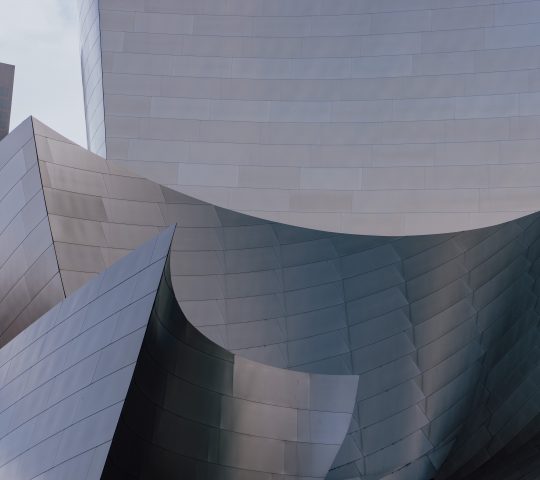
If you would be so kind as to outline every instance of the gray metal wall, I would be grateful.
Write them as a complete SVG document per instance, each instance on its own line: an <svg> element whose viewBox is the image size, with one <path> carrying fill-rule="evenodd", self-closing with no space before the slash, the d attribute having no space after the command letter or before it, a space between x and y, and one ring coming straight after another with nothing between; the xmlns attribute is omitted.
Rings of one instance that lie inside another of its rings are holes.
<svg viewBox="0 0 540 480"><path fill-rule="evenodd" d="M0 477L6 479L29 480L33 478L63 480L100 478L132 377L163 270L172 235L170 228L160 236L117 263L41 317L0 350Z"/></svg>
<svg viewBox="0 0 540 480"><path fill-rule="evenodd" d="M184 317L174 296L166 263L174 229L167 230L115 264L54 307L0 350L0 477L21 479L174 478L180 475L195 479L233 478L307 480L325 478L349 428L359 380L353 376L328 376L281 370L237 357L206 339Z"/></svg>
<svg viewBox="0 0 540 480"><path fill-rule="evenodd" d="M218 208L135 176L73 144L33 120L48 213L63 282L69 292L168 224L178 222L171 253L172 283L183 312L199 330L225 348L253 360L275 366L316 373L357 374L361 377L352 425L328 478L336 480L358 478L430 479L440 468L448 475L463 468L464 472L490 457L522 431L534 428L535 403L522 400L536 397L533 379L536 366L538 249L540 222L537 214L498 226L452 234L393 238L334 234L274 223Z"/></svg>
<svg viewBox="0 0 540 480"><path fill-rule="evenodd" d="M540 104L540 1L501 2L494 0L243 0L233 1L101 0L99 4L107 153L110 160L121 160L134 171L157 182L218 205L278 221L332 231L390 235L450 232L496 224L539 209L538 163ZM96 122L91 109L87 109L89 126Z"/></svg>
<svg viewBox="0 0 540 480"><path fill-rule="evenodd" d="M64 293L58 267L47 213L38 164L32 121L28 118L0 143L0 347L6 343L64 298Z"/></svg>
<svg viewBox="0 0 540 480"><path fill-rule="evenodd" d="M350 425L358 383L358 377L316 375L277 369L238 357L211 342L189 324L176 302L169 275L166 271L159 290L134 376L104 470L103 479L151 478L170 479L179 477L199 480L234 479L264 480L269 479L306 480L325 479Z"/></svg>
<svg viewBox="0 0 540 480"><path fill-rule="evenodd" d="M101 51L99 17L98 0L80 0L79 5L79 18L81 53L81 67L86 118L86 128L88 148L100 155L106 156L104 113L102 77Z"/></svg>
<svg viewBox="0 0 540 480"><path fill-rule="evenodd" d="M15 67L11 65L0 63L0 140L7 135L9 131L12 99L14 79L14 73Z"/></svg>

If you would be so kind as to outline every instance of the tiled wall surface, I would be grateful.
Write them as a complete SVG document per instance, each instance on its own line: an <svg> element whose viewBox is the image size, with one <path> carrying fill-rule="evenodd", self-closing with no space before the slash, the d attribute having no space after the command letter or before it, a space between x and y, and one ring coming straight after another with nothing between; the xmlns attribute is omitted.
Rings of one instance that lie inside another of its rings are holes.
<svg viewBox="0 0 540 480"><path fill-rule="evenodd" d="M101 0L99 6L104 97L100 121L105 121L108 159L123 161L130 169L157 182L218 205L277 221L331 231L389 235L448 232L496 224L538 210L540 186L537 153L540 143L540 0L507 2L496 0L425 1L411 0L220 1ZM95 106L87 107L87 123L93 127L98 120ZM95 71L82 69L86 84ZM93 39L83 43L83 51L90 50Z"/></svg>

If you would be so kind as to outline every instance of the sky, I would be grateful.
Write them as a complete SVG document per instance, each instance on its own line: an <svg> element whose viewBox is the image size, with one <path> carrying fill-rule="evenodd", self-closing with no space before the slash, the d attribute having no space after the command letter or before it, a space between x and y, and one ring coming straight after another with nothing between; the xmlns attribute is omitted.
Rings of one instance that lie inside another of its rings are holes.
<svg viewBox="0 0 540 480"><path fill-rule="evenodd" d="M10 129L14 128L31 114L64 136L81 145L86 146L83 98L80 65L77 0L2 0L2 13L0 17L0 62L15 65L15 80Z"/></svg>

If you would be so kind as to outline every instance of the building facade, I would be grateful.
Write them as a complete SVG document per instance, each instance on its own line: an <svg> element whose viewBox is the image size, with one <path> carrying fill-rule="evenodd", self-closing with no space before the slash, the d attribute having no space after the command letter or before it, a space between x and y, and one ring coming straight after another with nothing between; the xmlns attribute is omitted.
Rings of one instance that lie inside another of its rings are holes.
<svg viewBox="0 0 540 480"><path fill-rule="evenodd" d="M538 42L540 1L504 3L488 0L80 0L81 61L89 152L30 116L0 142L0 407L0 478L39 479L340 480L521 480L540 477L537 453L540 442L540 200L536 148L540 134Z"/></svg>
<svg viewBox="0 0 540 480"><path fill-rule="evenodd" d="M14 73L15 67L11 65L0 63L0 140L8 134L9 130L13 89L14 79Z"/></svg>
<svg viewBox="0 0 540 480"><path fill-rule="evenodd" d="M16 128L0 145L5 182L2 197L5 226L0 239L7 247L1 267L0 342L7 349L65 296L77 298L101 271L111 268L128 253L173 223L178 224L170 245L168 283L178 305L169 318L184 318L189 332L191 325L224 355L248 366L253 362L285 372L333 376L352 376L354 388L345 389L335 400L352 399L352 406L335 413L350 415L346 430L336 430L340 421L315 423L340 445L333 453L304 457L298 471L277 454L295 439L262 431L250 405L234 410L249 434L286 443L260 442L258 460L270 472L304 479L302 472L317 472L307 478L350 479L464 478L490 459L497 465L509 450L533 447L527 440L538 434L537 415L538 277L540 222L537 213L497 226L449 234L396 237L364 236L325 232L272 222L218 207L147 180L77 146L33 118ZM148 430L141 431L144 441L132 446L126 433L137 428L131 415L115 429L122 440L107 454L107 475L117 478L127 475L125 451L133 448L156 455ZM165 470L155 469L158 478L174 478L175 469L202 479L215 479L214 460L202 465L199 453L180 450ZM233 442L224 466L239 468L228 474L234 479L260 471L249 449ZM192 415L189 405L202 400L195 391L185 389L175 399L178 416ZM134 392L134 404L148 412L169 410L172 404L156 398L151 409ZM172 368L165 357L163 365L144 362L157 380ZM181 371L194 382L202 367L193 359L186 362L194 371ZM178 421L172 434L181 438L191 428ZM183 351L166 343L162 347L172 355L189 355ZM250 375L254 389L262 372ZM159 460L151 460L144 468L158 468ZM342 390L321 386L318 392ZM210 418L219 418L215 410L209 409Z"/></svg>
<svg viewBox="0 0 540 480"><path fill-rule="evenodd" d="M441 233L497 224L539 209L538 159L540 106L539 41L540 3L464 0L321 0L159 1L90 0L82 3L82 22L101 32L99 40L94 32L82 46L85 57L91 58L83 72L87 89L91 149L114 160L155 181L214 204L277 221L331 231L388 235Z"/></svg>

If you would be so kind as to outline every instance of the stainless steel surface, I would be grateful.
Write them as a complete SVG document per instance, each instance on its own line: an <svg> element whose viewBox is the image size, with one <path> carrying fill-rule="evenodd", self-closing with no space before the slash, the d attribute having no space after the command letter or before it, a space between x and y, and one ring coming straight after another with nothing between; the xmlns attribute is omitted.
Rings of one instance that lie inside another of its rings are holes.
<svg viewBox="0 0 540 480"><path fill-rule="evenodd" d="M101 52L101 38L99 24L98 0L79 0L79 18L81 53L81 68L83 80L84 106L85 104L87 141L89 149L105 157L106 154L102 77Z"/></svg>
<svg viewBox="0 0 540 480"><path fill-rule="evenodd" d="M6 136L9 131L12 99L15 67L12 65L0 63L0 140Z"/></svg>
<svg viewBox="0 0 540 480"><path fill-rule="evenodd" d="M0 350L0 478L24 480L37 478L63 480L100 478L132 378L165 264L173 231L170 229L115 264L47 312Z"/></svg>
<svg viewBox="0 0 540 480"><path fill-rule="evenodd" d="M63 298L64 294L49 224L38 164L32 120L28 118L0 143L0 346L4 345Z"/></svg>
<svg viewBox="0 0 540 480"><path fill-rule="evenodd" d="M62 282L69 293L170 223L178 223L170 256L173 289L185 316L206 336L234 354L273 366L314 373L359 375L359 388L351 426L327 478L334 479L431 478L438 470L446 475L476 467L523 432L536 433L534 401L520 403L523 399L536 398L534 376L537 363L537 286L540 219L537 214L498 226L453 234L403 237L383 237L334 234L270 222L216 207L136 176L76 146L34 119L33 124L47 209Z"/></svg>
<svg viewBox="0 0 540 480"><path fill-rule="evenodd" d="M188 322L174 297L167 260L174 228L169 229L118 262L61 302L0 350L0 426L0 477L21 480L36 478L73 479L145 477L174 478L180 475L190 478L213 480L217 478L266 478L270 475L294 480L325 478L349 428L359 377L318 375L278 369L240 358L209 341Z"/></svg>
<svg viewBox="0 0 540 480"><path fill-rule="evenodd" d="M540 144L540 1L460 0L276 0L136 1L100 0L99 9L100 47L92 40L83 41L83 50L96 52L102 71L104 99L92 89L97 69L83 69L87 94L87 120L90 130L104 121L108 159L122 161L134 172L208 202L280 222L339 232L391 235L449 232L497 224L540 209L540 167L537 154Z"/></svg>
<svg viewBox="0 0 540 480"><path fill-rule="evenodd" d="M206 480L225 479L324 479L327 474L349 427L355 402L358 378L353 376L329 376L281 370L238 357L211 342L188 323L174 296L167 268L159 291L131 385L103 474L103 479L135 478L185 478Z"/></svg>

